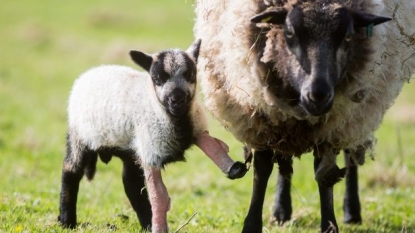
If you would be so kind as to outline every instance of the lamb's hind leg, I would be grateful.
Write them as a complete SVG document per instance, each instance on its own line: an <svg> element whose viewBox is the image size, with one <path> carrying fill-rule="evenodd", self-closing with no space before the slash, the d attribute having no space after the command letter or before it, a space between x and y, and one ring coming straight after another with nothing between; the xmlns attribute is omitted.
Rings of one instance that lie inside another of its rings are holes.
<svg viewBox="0 0 415 233"><path fill-rule="evenodd" d="M291 195L290 191L291 189L291 180L293 172L292 165L293 161L291 157L285 157L276 155L279 168L277 184L277 189L274 206L273 213L273 221L277 221L278 225L283 225L285 222L290 220L292 212Z"/></svg>
<svg viewBox="0 0 415 233"><path fill-rule="evenodd" d="M152 216L151 207L148 197L147 189L145 187L145 181L144 172L140 165L135 162L134 155L134 151L120 151L116 153L123 160L123 169L122 178L125 192L131 204L143 229L147 230L151 230L151 220Z"/></svg>
<svg viewBox="0 0 415 233"><path fill-rule="evenodd" d="M72 140L71 142L68 135L67 146L67 153L63 163L61 183L60 204L60 212L58 218L58 220L63 227L71 228L75 228L77 223L76 211L77 197L79 188L79 184L84 174L84 170L87 166L88 160L93 160L92 162L96 161L97 154L89 150L84 147L76 146L71 146ZM76 156L78 158L73 158Z"/></svg>
<svg viewBox="0 0 415 233"><path fill-rule="evenodd" d="M358 178L358 164L355 160L355 158L360 159L360 163L364 163L365 147L361 147L356 150L345 150L344 157L347 169L345 180L346 187L345 191L343 207L344 213L344 222L350 224L359 224L362 222L361 213L361 209L359 197Z"/></svg>
<svg viewBox="0 0 415 233"><path fill-rule="evenodd" d="M273 168L273 160L274 152L271 150L266 150L264 151L255 151L254 156L254 160L253 165L254 169L253 190L249 210L244 222L243 233L262 233L262 213L264 201L265 194L268 180Z"/></svg>

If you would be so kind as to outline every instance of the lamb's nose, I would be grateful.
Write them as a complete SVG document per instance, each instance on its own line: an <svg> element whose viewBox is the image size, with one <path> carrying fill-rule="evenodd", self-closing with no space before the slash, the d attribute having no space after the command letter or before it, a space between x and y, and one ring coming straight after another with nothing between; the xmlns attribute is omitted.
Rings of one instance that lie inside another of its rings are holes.
<svg viewBox="0 0 415 233"><path fill-rule="evenodd" d="M185 100L184 96L174 96L171 98L171 102L174 104L180 104L184 102Z"/></svg>
<svg viewBox="0 0 415 233"><path fill-rule="evenodd" d="M178 90L174 92L170 99L171 103L175 105L178 105L183 104L186 100L186 95L183 91L179 90Z"/></svg>

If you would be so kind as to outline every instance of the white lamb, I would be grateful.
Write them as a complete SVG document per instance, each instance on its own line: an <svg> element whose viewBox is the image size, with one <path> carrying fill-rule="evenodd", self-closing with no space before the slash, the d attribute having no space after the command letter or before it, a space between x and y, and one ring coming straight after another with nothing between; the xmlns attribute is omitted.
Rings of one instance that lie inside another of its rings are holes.
<svg viewBox="0 0 415 233"><path fill-rule="evenodd" d="M103 162L108 163L114 155L123 160L123 180L125 191L136 213L142 227L148 229L152 228L152 232L168 232L167 213L170 207L170 198L161 177L161 169L168 163L185 160L184 153L193 143L201 148L229 178L241 178L247 170L243 163L233 161L227 154L228 147L221 141L208 135L206 117L196 97L196 63L200 46L199 39L185 52L178 50L166 50L156 54L150 55L137 51L130 51L131 59L149 73L140 72L128 67L113 65L101 66L87 71L76 80L69 99L68 114L69 126L67 140L67 154L63 164L61 199L59 220L63 227L76 227L76 203L79 183L84 173L91 180L94 174L98 155ZM144 188L145 182L149 190L148 196Z"/></svg>

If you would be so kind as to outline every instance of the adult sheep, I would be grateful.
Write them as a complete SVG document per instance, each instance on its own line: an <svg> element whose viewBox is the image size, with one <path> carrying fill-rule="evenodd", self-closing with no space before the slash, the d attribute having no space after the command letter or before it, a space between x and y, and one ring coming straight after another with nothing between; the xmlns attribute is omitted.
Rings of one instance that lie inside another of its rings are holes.
<svg viewBox="0 0 415 233"><path fill-rule="evenodd" d="M240 178L246 173L245 164L238 162L234 163L227 153L228 148L225 143L208 135L206 118L196 97L196 62L199 52L200 40L198 40L185 52L177 49L164 51L151 55L136 51L130 51L131 59L149 73L140 72L128 67L113 65L102 66L91 69L80 76L75 82L69 99L68 114L69 126L67 140L67 154L63 163L59 222L65 227L75 228L76 224L76 203L80 180L84 174L90 180L94 176L98 155L103 162L108 163L114 155L123 161L123 182L125 191L143 228L148 229L152 227L152 232L168 232L167 219L167 212L170 208L170 198L161 176L161 170L168 163L185 160L184 153L193 143L201 148L229 178ZM146 183L149 193L143 188Z"/></svg>
<svg viewBox="0 0 415 233"><path fill-rule="evenodd" d="M321 209L321 228L323 232L338 231L333 208L333 186L344 174L345 170L337 167L335 159L342 149L357 150L362 146L371 144L373 132L377 129L386 111L392 104L406 80L410 78L415 64L414 26L410 19L415 7L415 1L399 0L385 1L386 7L381 0L250 0L244 1L198 0L196 8L195 36L205 41L201 51L198 64L202 90L205 96L205 104L212 114L242 142L254 150L254 184L251 205L244 224L243 232L262 232L262 208L267 181L272 170L272 161L280 161L312 151L315 158L314 167L320 195Z"/></svg>

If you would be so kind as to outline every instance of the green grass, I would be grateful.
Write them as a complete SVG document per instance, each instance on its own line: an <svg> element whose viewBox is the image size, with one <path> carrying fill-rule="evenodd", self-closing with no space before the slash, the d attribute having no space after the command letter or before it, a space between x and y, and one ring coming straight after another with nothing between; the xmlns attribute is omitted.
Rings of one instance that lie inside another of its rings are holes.
<svg viewBox="0 0 415 233"><path fill-rule="evenodd" d="M0 8L0 217L0 232L73 232L61 229L57 222L59 200L61 165L64 156L65 146L67 97L73 81L78 75L90 67L106 63L133 65L126 54L131 48L151 52L171 47L187 48L192 41L193 10L192 1L160 1L154 0L126 1L93 0L87 1L27 0L3 1ZM415 232L415 159L415 109L415 88L412 82L406 86L395 107L390 110L377 134L378 142L375 161L368 160L361 170L360 184L364 223L360 226L347 226L341 223L344 182L335 186L335 209L341 232ZM188 162L175 164L167 167L164 173L164 179L172 199L172 208L168 215L170 229L174 231L197 213L180 232L240 232L250 199L252 179L252 170L243 179L235 181L228 180L196 147L187 152ZM82 181L78 201L78 220L83 223L74 232L138 232L139 224L123 190L121 179L121 162L115 159L109 165L99 164L97 174L93 182ZM312 155L305 155L300 161L296 160L292 194L294 209L293 220L282 227L272 225L269 221L275 189L276 177L275 170L269 183L264 210L264 232L317 232L319 228L319 207L317 186L313 178ZM242 145L212 119L211 133L229 143L233 159L242 160Z"/></svg>

